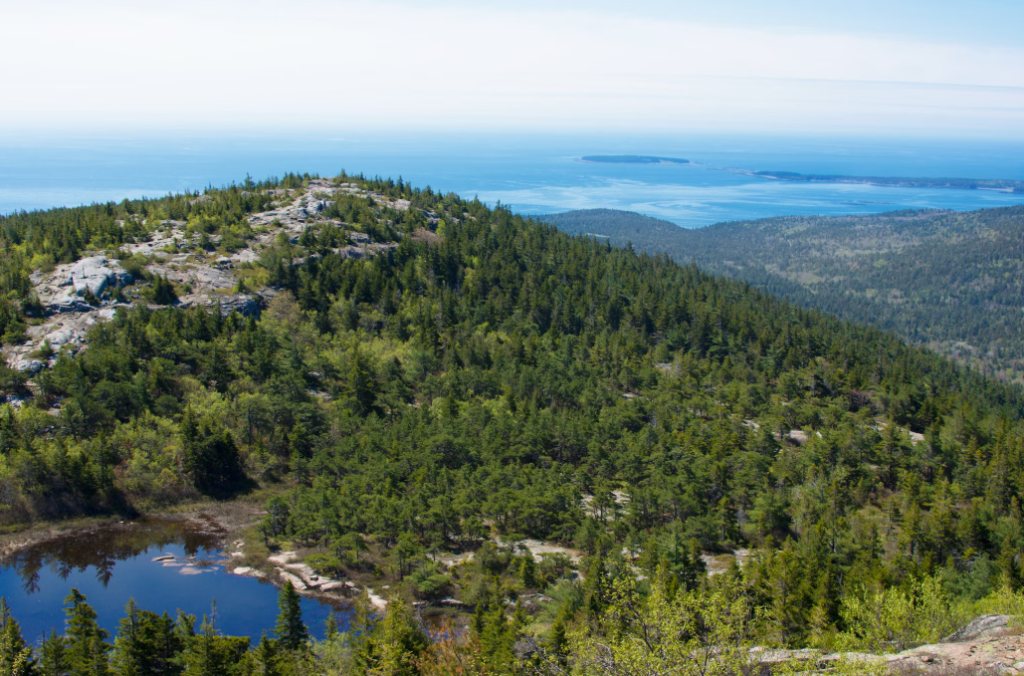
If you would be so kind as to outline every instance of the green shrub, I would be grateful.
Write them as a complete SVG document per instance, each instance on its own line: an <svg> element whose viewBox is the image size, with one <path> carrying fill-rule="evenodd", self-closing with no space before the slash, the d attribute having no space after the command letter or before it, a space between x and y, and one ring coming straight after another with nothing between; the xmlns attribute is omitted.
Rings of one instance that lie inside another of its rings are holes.
<svg viewBox="0 0 1024 676"><path fill-rule="evenodd" d="M315 553L306 557L305 562L309 566L320 575L331 577L340 577L343 573L343 565L341 561L338 557L324 553Z"/></svg>

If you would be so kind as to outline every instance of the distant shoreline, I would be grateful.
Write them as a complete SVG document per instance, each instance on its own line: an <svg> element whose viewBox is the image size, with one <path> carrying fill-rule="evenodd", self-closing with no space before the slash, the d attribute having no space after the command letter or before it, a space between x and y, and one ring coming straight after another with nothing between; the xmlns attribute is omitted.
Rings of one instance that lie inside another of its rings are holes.
<svg viewBox="0 0 1024 676"><path fill-rule="evenodd" d="M687 159L655 156L637 155L590 155L592 156L582 156L581 161L599 163L634 164L693 164L695 163Z"/></svg>
<svg viewBox="0 0 1024 676"><path fill-rule="evenodd" d="M1024 181L1000 179L932 178L892 177L875 177L836 175L801 174L795 172L734 170L735 172L772 180L812 183L840 183L863 184L887 187L960 189L967 190L989 190L1013 194L1024 194Z"/></svg>
<svg viewBox="0 0 1024 676"><path fill-rule="evenodd" d="M905 188L931 188L973 190L987 190L1011 194L1024 194L1024 181L1003 179L936 178L916 177L887 177L811 174L804 174L788 171L769 171L728 168L724 170L743 175L769 180L809 183L843 183ZM691 165L698 164L688 159L658 156L638 155L589 155L579 158L582 162L617 164L670 164Z"/></svg>

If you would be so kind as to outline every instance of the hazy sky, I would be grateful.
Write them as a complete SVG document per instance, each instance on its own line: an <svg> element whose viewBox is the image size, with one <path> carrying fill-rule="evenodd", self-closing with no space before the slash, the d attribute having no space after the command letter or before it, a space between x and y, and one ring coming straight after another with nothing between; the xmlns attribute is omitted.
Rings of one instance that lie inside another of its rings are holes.
<svg viewBox="0 0 1024 676"><path fill-rule="evenodd" d="M633 1L522 0L515 2L389 2L222 0L158 2L116 0L0 2L0 101L0 127L5 129L178 128L327 128L546 131L716 131L943 135L1024 139L1024 3L1019 0L860 1L856 3L801 0Z"/></svg>

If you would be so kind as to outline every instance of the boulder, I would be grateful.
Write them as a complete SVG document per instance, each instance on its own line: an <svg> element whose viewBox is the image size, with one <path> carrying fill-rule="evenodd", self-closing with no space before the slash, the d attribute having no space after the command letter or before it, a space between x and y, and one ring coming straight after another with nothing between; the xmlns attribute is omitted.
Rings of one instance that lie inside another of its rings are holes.
<svg viewBox="0 0 1024 676"><path fill-rule="evenodd" d="M220 302L220 309L223 316L229 315L232 311L236 310L242 315L248 317L248 316L259 317L261 311L259 302L257 298L253 296L245 294L235 294L235 295L223 297Z"/></svg>
<svg viewBox="0 0 1024 676"><path fill-rule="evenodd" d="M44 365L39 359L18 358L12 365L14 369L28 374L33 375L41 371Z"/></svg>
<svg viewBox="0 0 1024 676"><path fill-rule="evenodd" d="M108 261L107 257L99 256L84 258L75 263L71 269L66 284L71 285L76 295L83 296L87 290L98 298L107 286L112 284L121 285L128 283L133 278L115 261Z"/></svg>
<svg viewBox="0 0 1024 676"><path fill-rule="evenodd" d="M992 636L1003 631L1008 627L1010 616L1004 615L981 615L940 642L945 643L956 643L975 640Z"/></svg>

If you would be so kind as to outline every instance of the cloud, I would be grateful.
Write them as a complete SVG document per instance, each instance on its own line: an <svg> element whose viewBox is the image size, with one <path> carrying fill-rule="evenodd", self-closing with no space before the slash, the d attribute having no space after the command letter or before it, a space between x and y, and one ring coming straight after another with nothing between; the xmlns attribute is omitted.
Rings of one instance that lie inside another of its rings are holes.
<svg viewBox="0 0 1024 676"><path fill-rule="evenodd" d="M0 122L7 125L237 127L289 126L514 129L711 129L845 131L977 131L1024 136L1024 68L1024 49L990 48L885 37L719 26L579 11L502 11L490 9L308 0L293 2L140 3L100 0L95 3L27 3L4 9L5 39L0 44L0 84L7 95Z"/></svg>

